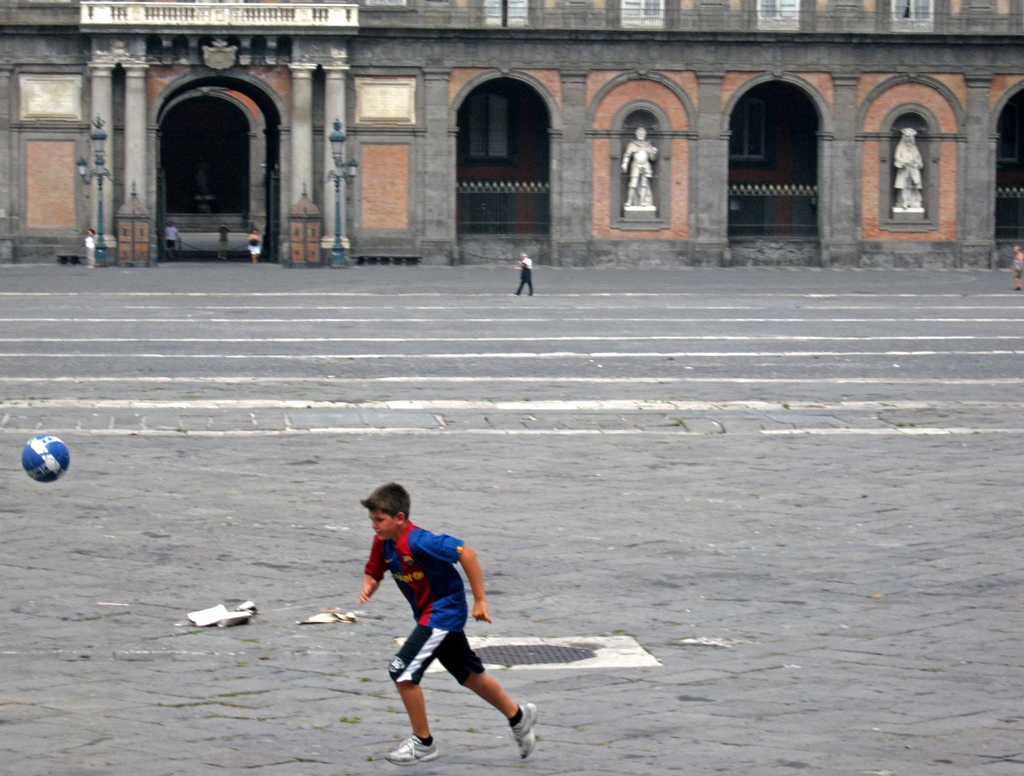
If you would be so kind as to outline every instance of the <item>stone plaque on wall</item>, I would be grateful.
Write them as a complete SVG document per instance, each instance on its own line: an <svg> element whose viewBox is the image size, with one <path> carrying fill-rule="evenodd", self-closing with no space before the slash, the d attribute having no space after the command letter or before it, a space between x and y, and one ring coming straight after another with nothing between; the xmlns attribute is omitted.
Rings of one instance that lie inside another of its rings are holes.
<svg viewBox="0 0 1024 776"><path fill-rule="evenodd" d="M21 108L21 120L81 120L81 97L82 81L79 75L21 75L20 80Z"/></svg>
<svg viewBox="0 0 1024 776"><path fill-rule="evenodd" d="M416 83L415 78L387 79L356 78L356 121L360 123L403 124L414 124L416 119L415 96Z"/></svg>

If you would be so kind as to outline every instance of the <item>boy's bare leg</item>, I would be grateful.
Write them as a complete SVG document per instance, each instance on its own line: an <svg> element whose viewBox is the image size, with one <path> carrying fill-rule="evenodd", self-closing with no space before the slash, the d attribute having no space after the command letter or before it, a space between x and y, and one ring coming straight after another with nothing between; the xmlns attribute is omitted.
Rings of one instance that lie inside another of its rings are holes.
<svg viewBox="0 0 1024 776"><path fill-rule="evenodd" d="M477 674L472 674L466 681L464 686L470 689L501 712L508 718L512 718L517 712L519 707L488 672Z"/></svg>
<svg viewBox="0 0 1024 776"><path fill-rule="evenodd" d="M396 685L409 717L413 733L421 739L428 739L431 735L426 711L424 695L420 686L412 681L397 682Z"/></svg>

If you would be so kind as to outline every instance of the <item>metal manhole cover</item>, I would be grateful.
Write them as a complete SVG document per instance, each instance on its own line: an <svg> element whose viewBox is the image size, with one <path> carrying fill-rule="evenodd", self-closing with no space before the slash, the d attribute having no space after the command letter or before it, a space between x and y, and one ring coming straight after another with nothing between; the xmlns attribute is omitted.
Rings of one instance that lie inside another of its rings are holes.
<svg viewBox="0 0 1024 776"><path fill-rule="evenodd" d="M569 663L597 657L597 653L588 649L575 647L544 645L510 645L506 646L492 646L482 647L474 650L484 664L507 666L533 664Z"/></svg>

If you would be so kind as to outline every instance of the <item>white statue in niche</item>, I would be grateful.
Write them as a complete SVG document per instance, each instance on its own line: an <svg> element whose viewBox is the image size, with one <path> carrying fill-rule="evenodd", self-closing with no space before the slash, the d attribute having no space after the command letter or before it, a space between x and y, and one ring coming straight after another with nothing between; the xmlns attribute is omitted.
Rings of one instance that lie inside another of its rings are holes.
<svg viewBox="0 0 1024 776"><path fill-rule="evenodd" d="M895 150L893 165L897 170L894 184L899 196L893 210L923 212L922 170L923 164L922 156L916 144L916 130L904 127L901 131L901 138Z"/></svg>
<svg viewBox="0 0 1024 776"><path fill-rule="evenodd" d="M647 132L645 128L639 126L635 131L635 138L628 143L623 154L621 168L623 173L628 173L628 185L625 209L630 210L655 210L651 182L653 175L653 164L657 155L657 148L646 139Z"/></svg>

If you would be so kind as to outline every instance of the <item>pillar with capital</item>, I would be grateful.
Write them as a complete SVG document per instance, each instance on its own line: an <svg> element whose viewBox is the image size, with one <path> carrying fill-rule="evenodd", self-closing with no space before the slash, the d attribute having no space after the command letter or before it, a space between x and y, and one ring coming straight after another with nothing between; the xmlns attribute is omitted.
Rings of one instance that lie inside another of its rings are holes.
<svg viewBox="0 0 1024 776"><path fill-rule="evenodd" d="M313 183L312 113L312 75L316 66L311 64L292 64L290 68L292 76L292 113L291 118L292 168L289 207L299 201L305 191L311 191Z"/></svg>
<svg viewBox="0 0 1024 776"><path fill-rule="evenodd" d="M124 155L125 163L123 179L124 196L127 201L133 188L140 192L147 192L146 105L146 76L147 66L143 64L131 64L125 66L125 108Z"/></svg>

